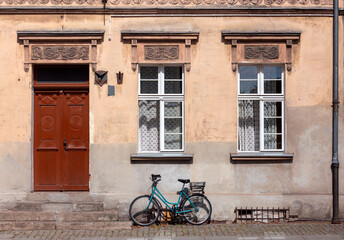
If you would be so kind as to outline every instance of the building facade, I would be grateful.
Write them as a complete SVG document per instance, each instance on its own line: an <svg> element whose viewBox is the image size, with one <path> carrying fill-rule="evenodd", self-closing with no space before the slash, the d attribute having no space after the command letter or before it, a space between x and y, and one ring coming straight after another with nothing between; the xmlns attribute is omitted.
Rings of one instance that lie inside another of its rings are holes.
<svg viewBox="0 0 344 240"><path fill-rule="evenodd" d="M134 197L149 192L150 174L162 174L160 189L173 199L181 186L177 178L189 178L193 181L206 181L206 193L213 206L213 220L233 220L235 207L263 207L288 208L301 219L330 219L332 206L331 172L332 94L332 1L326 0L215 0L113 0L105 2L90 0L0 0L0 52L2 79L0 91L0 199L2 208L8 208L13 202L24 201L29 194L38 194L42 191L53 192L86 191L96 201L103 201L106 208L118 208L123 219L127 218L129 205ZM343 113L340 112L339 147L343 145ZM342 86L343 53L340 46L340 86ZM344 32L340 21L340 37ZM344 176L340 170L340 183ZM343 155L340 147L339 158ZM344 212L342 203L339 208Z"/></svg>

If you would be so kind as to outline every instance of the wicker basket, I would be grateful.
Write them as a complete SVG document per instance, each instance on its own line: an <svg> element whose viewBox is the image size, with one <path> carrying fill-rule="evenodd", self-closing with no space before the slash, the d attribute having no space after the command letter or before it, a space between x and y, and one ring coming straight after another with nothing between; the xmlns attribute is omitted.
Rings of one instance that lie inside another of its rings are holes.
<svg viewBox="0 0 344 240"><path fill-rule="evenodd" d="M204 190L206 182L190 182L190 188L193 194L194 193L200 193L204 194Z"/></svg>

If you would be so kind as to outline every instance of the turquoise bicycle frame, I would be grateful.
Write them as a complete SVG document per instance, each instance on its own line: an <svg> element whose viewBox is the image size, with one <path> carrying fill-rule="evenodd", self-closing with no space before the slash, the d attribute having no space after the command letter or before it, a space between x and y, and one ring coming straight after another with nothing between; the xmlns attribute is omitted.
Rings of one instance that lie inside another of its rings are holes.
<svg viewBox="0 0 344 240"><path fill-rule="evenodd" d="M155 194L173 213L179 214L183 213L192 212L193 210L177 211L177 208L175 208L176 210L175 212L174 209L170 207L170 205L174 206L178 206L180 202L182 195L184 195L188 200L196 211L198 211L198 209L184 192L184 187L180 193L177 203L173 203L166 200L166 199L154 185L147 208L144 210L147 210L150 205L152 200Z"/></svg>

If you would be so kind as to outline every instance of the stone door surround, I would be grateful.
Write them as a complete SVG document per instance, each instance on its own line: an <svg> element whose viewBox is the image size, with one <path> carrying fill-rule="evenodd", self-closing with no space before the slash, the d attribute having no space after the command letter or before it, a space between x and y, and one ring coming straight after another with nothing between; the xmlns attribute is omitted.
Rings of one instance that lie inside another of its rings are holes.
<svg viewBox="0 0 344 240"><path fill-rule="evenodd" d="M169 63L179 63L184 64L186 71L190 71L191 67L191 49L192 42L196 42L198 40L199 32L151 32L129 31L122 31L121 33L123 43L131 43L132 53L132 57L131 66L133 71L136 71L138 63L150 63L154 64Z"/></svg>
<svg viewBox="0 0 344 240"><path fill-rule="evenodd" d="M29 72L30 64L92 64L92 69L96 71L97 57L97 45L103 41L104 31L18 31L17 34L19 43L24 45L24 68L25 72Z"/></svg>

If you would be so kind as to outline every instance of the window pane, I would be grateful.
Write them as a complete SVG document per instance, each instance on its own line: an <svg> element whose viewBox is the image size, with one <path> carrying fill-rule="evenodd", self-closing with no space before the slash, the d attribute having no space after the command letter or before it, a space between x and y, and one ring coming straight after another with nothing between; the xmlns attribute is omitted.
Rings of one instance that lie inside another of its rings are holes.
<svg viewBox="0 0 344 240"><path fill-rule="evenodd" d="M282 116L282 102L273 102L267 101L265 102L264 103L264 116L267 117Z"/></svg>
<svg viewBox="0 0 344 240"><path fill-rule="evenodd" d="M180 118L171 118L173 119L167 118L169 119L165 119L164 126L165 124L165 133L182 133L182 119Z"/></svg>
<svg viewBox="0 0 344 240"><path fill-rule="evenodd" d="M181 117L182 115L182 102L165 102L164 106L165 116L166 117Z"/></svg>
<svg viewBox="0 0 344 240"><path fill-rule="evenodd" d="M274 94L274 93L278 94L282 93L282 84L281 80L276 80L278 81L264 81L264 93L269 94Z"/></svg>
<svg viewBox="0 0 344 240"><path fill-rule="evenodd" d="M238 136L239 134L238 142L239 150L244 151L259 151L260 149L259 126L260 126L259 121L259 100L239 100L239 131Z"/></svg>
<svg viewBox="0 0 344 240"><path fill-rule="evenodd" d="M160 140L159 136L160 128L160 114L159 101L139 101L139 125L140 147L140 151L160 151Z"/></svg>
<svg viewBox="0 0 344 240"><path fill-rule="evenodd" d="M282 66L265 66L263 72L264 70L264 78L265 80L270 79L282 79Z"/></svg>
<svg viewBox="0 0 344 240"><path fill-rule="evenodd" d="M258 73L258 69L257 66L240 66L239 69L240 75L240 79L257 79L258 77L257 78Z"/></svg>
<svg viewBox="0 0 344 240"><path fill-rule="evenodd" d="M282 119L280 118L265 118L264 121L264 133L282 133Z"/></svg>
<svg viewBox="0 0 344 240"><path fill-rule="evenodd" d="M140 78L143 79L158 79L158 67L140 67Z"/></svg>
<svg viewBox="0 0 344 240"><path fill-rule="evenodd" d="M165 81L165 94L181 94L182 92L182 81Z"/></svg>
<svg viewBox="0 0 344 240"><path fill-rule="evenodd" d="M181 150L182 148L182 135L180 134L165 134L165 149L171 150L172 149L177 150Z"/></svg>
<svg viewBox="0 0 344 240"><path fill-rule="evenodd" d="M140 84L140 88L141 94L158 94L158 81L141 81Z"/></svg>
<svg viewBox="0 0 344 240"><path fill-rule="evenodd" d="M164 69L165 79L182 79L182 67L165 67Z"/></svg>
<svg viewBox="0 0 344 240"><path fill-rule="evenodd" d="M258 89L257 81L240 81L240 92L241 94L250 93L250 94L257 93Z"/></svg>
<svg viewBox="0 0 344 240"><path fill-rule="evenodd" d="M268 150L275 149L282 149L282 135L274 135L266 134L264 137L264 149Z"/></svg>

